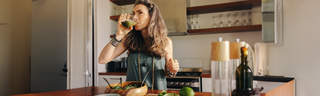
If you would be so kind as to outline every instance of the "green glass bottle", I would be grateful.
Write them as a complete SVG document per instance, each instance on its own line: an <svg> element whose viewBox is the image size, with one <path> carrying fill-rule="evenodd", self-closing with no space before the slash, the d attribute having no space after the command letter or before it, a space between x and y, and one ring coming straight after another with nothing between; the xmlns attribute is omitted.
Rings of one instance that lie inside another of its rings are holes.
<svg viewBox="0 0 320 96"><path fill-rule="evenodd" d="M252 91L253 90L252 86L253 82L253 75L252 71L248 65L247 56L248 58L248 49L244 47L242 47L240 48L241 52L241 64L237 67L236 72L236 91L241 93L242 95L243 91L245 93L249 91Z"/></svg>

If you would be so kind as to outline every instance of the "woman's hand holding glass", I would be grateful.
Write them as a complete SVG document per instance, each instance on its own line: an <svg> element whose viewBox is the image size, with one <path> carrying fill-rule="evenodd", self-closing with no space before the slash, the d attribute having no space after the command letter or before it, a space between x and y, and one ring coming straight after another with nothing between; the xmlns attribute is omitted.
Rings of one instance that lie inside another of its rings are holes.
<svg viewBox="0 0 320 96"><path fill-rule="evenodd" d="M132 30L133 30L133 26L127 27L123 26L122 23L122 22L127 21L132 21L133 16L129 15L131 14L123 13L125 14L121 14L118 20L117 29L118 31L116 35L116 39L120 40L128 33Z"/></svg>
<svg viewBox="0 0 320 96"><path fill-rule="evenodd" d="M171 73L175 73L178 72L179 68L179 62L177 60L173 60L171 57L169 60L169 62L167 62L167 64L168 68Z"/></svg>

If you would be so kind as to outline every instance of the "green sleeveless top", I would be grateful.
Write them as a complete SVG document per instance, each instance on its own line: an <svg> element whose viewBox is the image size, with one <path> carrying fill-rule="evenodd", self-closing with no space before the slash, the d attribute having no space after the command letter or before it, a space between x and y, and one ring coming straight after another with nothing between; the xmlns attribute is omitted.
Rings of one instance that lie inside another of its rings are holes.
<svg viewBox="0 0 320 96"><path fill-rule="evenodd" d="M151 69L151 70L146 78L144 82L147 84L148 88L148 89L152 89L152 85L153 87L153 89L162 90L167 90L166 76L165 69L166 62L165 58L163 58L161 59L149 56L143 53L133 53L129 52L128 57L128 61L127 74L126 81L142 81L146 75L149 70ZM144 63L146 63L146 66L144 66ZM140 56L140 61L139 59ZM140 69L139 67L140 65ZM139 75L140 73L140 77Z"/></svg>

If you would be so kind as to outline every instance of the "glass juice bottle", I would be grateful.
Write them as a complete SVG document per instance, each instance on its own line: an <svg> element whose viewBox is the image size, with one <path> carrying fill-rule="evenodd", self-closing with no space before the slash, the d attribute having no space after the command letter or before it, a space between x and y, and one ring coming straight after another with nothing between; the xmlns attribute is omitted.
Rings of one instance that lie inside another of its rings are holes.
<svg viewBox="0 0 320 96"><path fill-rule="evenodd" d="M211 45L211 69L212 87L212 96L230 96L231 92L230 87L229 89L230 83L229 84L230 79L230 65L229 61L230 57L229 48L229 42L227 41L222 41L222 37L221 39L220 37L218 42L212 42Z"/></svg>
<svg viewBox="0 0 320 96"><path fill-rule="evenodd" d="M253 79L253 75L252 71L248 65L247 56L248 58L248 49L244 47L241 47L241 62L239 66L237 67L236 74L236 93L239 94L235 96L250 96L250 91L254 90L253 89L252 87Z"/></svg>

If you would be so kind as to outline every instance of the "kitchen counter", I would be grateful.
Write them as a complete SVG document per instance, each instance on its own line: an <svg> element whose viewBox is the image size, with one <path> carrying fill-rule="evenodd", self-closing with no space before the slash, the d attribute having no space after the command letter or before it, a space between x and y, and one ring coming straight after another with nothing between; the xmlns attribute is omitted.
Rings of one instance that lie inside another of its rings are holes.
<svg viewBox="0 0 320 96"><path fill-rule="evenodd" d="M91 86L93 87L87 87L72 89L68 90L54 91L50 92L36 93L25 94L15 95L11 95L14 96L92 96L101 94L105 94L105 90L108 88L104 87L95 87ZM211 93L205 92L195 92L195 96L211 96ZM148 94L158 94L162 92L162 90L153 90L149 89L148 92ZM177 93L178 95L179 91L167 90L168 93Z"/></svg>
<svg viewBox="0 0 320 96"><path fill-rule="evenodd" d="M262 96L294 96L295 88L294 89L295 84L295 80L294 79L288 82L272 82L260 81L256 83L260 87L264 87L263 91L259 94ZM35 93L25 94L15 95L11 95L14 96L92 96L100 94L105 94L105 92L107 88L105 87L100 87L92 86L90 87L86 87L73 89L56 91L49 92ZM211 96L212 94L208 92L195 92L195 96ZM162 90L148 90L148 94L152 94L152 96L154 96L154 94L158 94L162 92ZM167 90L168 93L179 93L179 91Z"/></svg>
<svg viewBox="0 0 320 96"><path fill-rule="evenodd" d="M99 72L99 75L126 75L128 73L126 72Z"/></svg>
<svg viewBox="0 0 320 96"><path fill-rule="evenodd" d="M211 70L204 70L201 75L202 78L211 78Z"/></svg>
<svg viewBox="0 0 320 96"><path fill-rule="evenodd" d="M99 72L99 75L126 75L126 72ZM202 78L211 78L211 71L210 70L208 71L204 71L201 75Z"/></svg>

